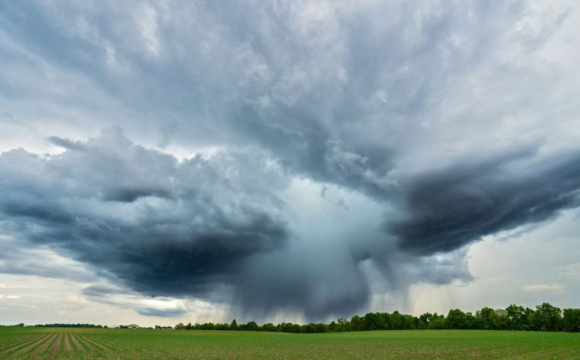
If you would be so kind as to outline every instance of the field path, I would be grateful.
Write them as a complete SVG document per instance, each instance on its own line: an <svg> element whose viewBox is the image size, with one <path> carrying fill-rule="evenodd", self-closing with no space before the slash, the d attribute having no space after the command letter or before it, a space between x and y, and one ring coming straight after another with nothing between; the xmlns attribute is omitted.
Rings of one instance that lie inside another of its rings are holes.
<svg viewBox="0 0 580 360"><path fill-rule="evenodd" d="M60 333L58 336L57 340L54 343L50 350L50 354L52 355L56 354L59 350L61 346L62 336L63 338L63 333Z"/></svg>
<svg viewBox="0 0 580 360"><path fill-rule="evenodd" d="M37 348L32 352L35 354L37 354L45 350L50 345L51 345L57 336L57 334L55 334L52 336L43 343Z"/></svg>
<svg viewBox="0 0 580 360"><path fill-rule="evenodd" d="M76 346L79 351L84 351L85 349L85 347L78 341L74 335L75 334L70 333L71 339Z"/></svg>
<svg viewBox="0 0 580 360"><path fill-rule="evenodd" d="M73 351L73 348L71 344L69 339L70 333L67 332L64 336L64 345L65 351Z"/></svg>

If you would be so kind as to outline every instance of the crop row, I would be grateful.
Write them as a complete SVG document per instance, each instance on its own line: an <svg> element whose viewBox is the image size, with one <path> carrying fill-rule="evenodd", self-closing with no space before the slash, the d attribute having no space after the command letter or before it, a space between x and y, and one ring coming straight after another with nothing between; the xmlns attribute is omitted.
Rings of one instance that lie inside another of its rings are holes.
<svg viewBox="0 0 580 360"><path fill-rule="evenodd" d="M108 351L109 349L122 350L128 349L126 345L119 344L113 341L107 341L98 339L91 335L74 333L65 329L57 332L25 334L13 334L0 338L0 358L7 357L18 354L23 355L27 354L47 356L48 355L55 356L60 353L79 351Z"/></svg>
<svg viewBox="0 0 580 360"><path fill-rule="evenodd" d="M255 332L228 332L204 331L194 332L130 330L62 329L44 329L32 332L24 331L9 333L0 333L0 359L13 360L58 359L64 360L85 359L183 359L228 358L251 359L330 359L334 360L387 358L392 359L474 359L565 360L580 359L580 334L477 331L417 331L401 332L387 331L328 334L290 334Z"/></svg>

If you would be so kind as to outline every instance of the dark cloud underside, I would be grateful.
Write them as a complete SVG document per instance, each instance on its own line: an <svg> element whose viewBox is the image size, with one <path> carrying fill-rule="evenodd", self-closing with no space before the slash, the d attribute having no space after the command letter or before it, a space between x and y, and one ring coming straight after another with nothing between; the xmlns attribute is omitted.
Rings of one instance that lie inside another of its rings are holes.
<svg viewBox="0 0 580 360"><path fill-rule="evenodd" d="M253 254L271 251L283 247L289 237L286 224L268 209L257 203L257 197L244 202L244 187L255 187L255 183L241 184L242 178L236 178L236 184L230 184L214 166L213 161L233 172L238 162L227 163L229 159L206 161L199 157L180 163L173 157L138 147L124 140L117 132L83 145L83 152L75 148L55 157L43 159L20 150L6 153L0 156L2 167L0 185L0 220L4 229L21 237L29 244L46 245L69 254L75 259L107 271L133 289L149 295L190 295L203 296L217 283L229 283L229 276L239 271L244 261ZM114 147L107 146L113 141Z"/></svg>
<svg viewBox="0 0 580 360"><path fill-rule="evenodd" d="M0 6L0 149L0 182L0 272L20 274L42 274L92 283L83 296L106 303L123 291L156 298L168 296L227 302L240 312L263 317L288 311L314 320L363 310L372 302L378 288L400 291L418 283L444 284L470 280L465 247L485 236L554 219L563 210L577 207L580 182L578 75L574 3L565 6L515 1L428 2L420 1L243 1L186 2L177 0L149 3L110 0L74 2L57 0L49 2L4 1ZM188 310L162 301L162 306L132 305L141 315L176 316ZM73 263L87 266L87 271L65 269ZM93 284L94 276L111 286Z"/></svg>
<svg viewBox="0 0 580 360"><path fill-rule="evenodd" d="M405 204L403 219L387 222L387 231L400 239L399 244L404 250L423 255L451 251L487 235L529 224L537 223L554 217L560 210L579 206L580 174L580 155L572 153L551 158L539 163L525 164L526 158L492 160L482 164L461 164L430 173L422 174L410 182Z"/></svg>

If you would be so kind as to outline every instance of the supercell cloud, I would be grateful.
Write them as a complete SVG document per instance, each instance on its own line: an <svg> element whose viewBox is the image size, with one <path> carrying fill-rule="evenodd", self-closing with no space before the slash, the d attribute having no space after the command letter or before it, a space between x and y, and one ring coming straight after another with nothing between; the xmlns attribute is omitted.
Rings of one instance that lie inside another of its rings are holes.
<svg viewBox="0 0 580 360"><path fill-rule="evenodd" d="M226 307L231 314L252 314L257 320L286 313L313 319L346 316L368 309L374 296L404 290L417 283L442 284L473 281L466 259L467 247L485 236L548 222L580 204L580 105L576 98L580 88L577 6L572 1L549 5L531 1L417 2L282 1L121 3L114 1L71 3L67 1L42 2L0 2L0 269L1 273L37 275L81 282L87 285L82 295L92 301L129 307L146 316L177 316L188 313L191 302L200 300Z"/></svg>

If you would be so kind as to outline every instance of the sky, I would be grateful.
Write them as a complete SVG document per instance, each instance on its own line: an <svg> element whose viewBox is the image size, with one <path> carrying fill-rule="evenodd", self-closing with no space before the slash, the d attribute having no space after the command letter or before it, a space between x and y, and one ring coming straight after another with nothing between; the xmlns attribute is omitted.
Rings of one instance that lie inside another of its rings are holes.
<svg viewBox="0 0 580 360"><path fill-rule="evenodd" d="M454 307L473 312L485 306L502 309L513 303L532 307L546 301L560 307L579 307L580 289L580 47L580 7L576 1L256 1L68 1L0 1L0 324L70 322L103 324L174 325L179 322L289 322L324 321L372 311L433 312L446 313Z"/></svg>

